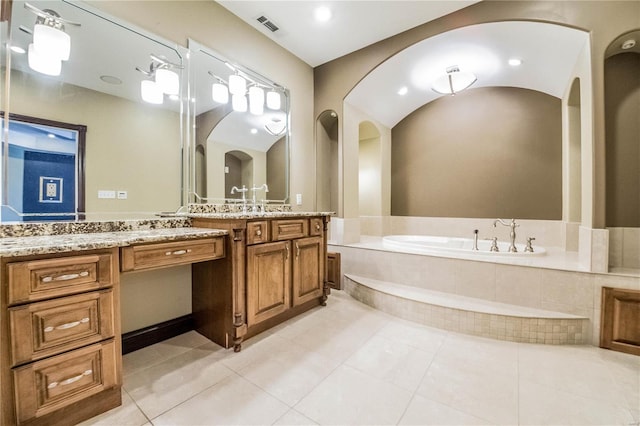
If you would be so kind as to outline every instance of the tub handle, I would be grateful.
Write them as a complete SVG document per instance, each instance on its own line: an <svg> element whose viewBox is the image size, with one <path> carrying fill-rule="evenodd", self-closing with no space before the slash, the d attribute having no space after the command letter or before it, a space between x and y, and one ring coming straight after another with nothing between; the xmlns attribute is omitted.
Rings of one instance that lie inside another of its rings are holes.
<svg viewBox="0 0 640 426"><path fill-rule="evenodd" d="M533 237L528 237L526 246L524 250L526 252L533 253L534 251L532 245L532 241L536 239Z"/></svg>

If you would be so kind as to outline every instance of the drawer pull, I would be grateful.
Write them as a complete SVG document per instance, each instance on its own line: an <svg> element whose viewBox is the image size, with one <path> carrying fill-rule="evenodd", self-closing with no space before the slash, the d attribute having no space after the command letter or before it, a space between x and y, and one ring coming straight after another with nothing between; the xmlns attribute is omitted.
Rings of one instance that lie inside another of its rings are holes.
<svg viewBox="0 0 640 426"><path fill-rule="evenodd" d="M316 223L316 230L320 230L320 224Z"/></svg>
<svg viewBox="0 0 640 426"><path fill-rule="evenodd" d="M45 328L43 332L50 332L54 330L64 330L72 328L85 323L89 322L91 320L87 317L85 317L78 321L71 322L60 325L55 327L51 326Z"/></svg>
<svg viewBox="0 0 640 426"><path fill-rule="evenodd" d="M65 386L73 383L81 379L85 376L91 375L93 373L91 369L89 369L78 375L61 381L59 382L54 382L50 383L47 387L48 389L52 389L58 386L58 385L63 386Z"/></svg>
<svg viewBox="0 0 640 426"><path fill-rule="evenodd" d="M47 282L58 281L66 281L74 279L81 277L85 277L89 275L89 271L82 271L84 272L70 274L66 274L57 276L46 276L41 278L41 281L47 283Z"/></svg>
<svg viewBox="0 0 640 426"><path fill-rule="evenodd" d="M289 246L288 244L285 246L286 250L286 259L289 259Z"/></svg>
<svg viewBox="0 0 640 426"><path fill-rule="evenodd" d="M256 233L256 236L260 237L262 235L262 231L259 229L257 229L255 235Z"/></svg>
<svg viewBox="0 0 640 426"><path fill-rule="evenodd" d="M183 250L168 251L164 254L167 256L176 255L183 255L191 252L193 250L189 249L186 249L188 250L181 249Z"/></svg>

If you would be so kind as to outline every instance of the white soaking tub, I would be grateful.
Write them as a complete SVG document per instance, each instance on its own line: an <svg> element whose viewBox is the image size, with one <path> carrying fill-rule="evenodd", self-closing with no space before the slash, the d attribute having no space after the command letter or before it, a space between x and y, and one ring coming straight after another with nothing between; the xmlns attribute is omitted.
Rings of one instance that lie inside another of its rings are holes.
<svg viewBox="0 0 640 426"><path fill-rule="evenodd" d="M520 257L543 256L546 254L546 249L533 245L533 252L525 252L525 244L515 244L518 252L514 253L508 251L510 242L498 241L499 252L490 252L491 240L478 240L478 250L473 250L473 239L468 238L433 236L411 235L392 235L383 237L383 246L389 249L429 254L446 253L461 253L475 255L485 255L499 257Z"/></svg>

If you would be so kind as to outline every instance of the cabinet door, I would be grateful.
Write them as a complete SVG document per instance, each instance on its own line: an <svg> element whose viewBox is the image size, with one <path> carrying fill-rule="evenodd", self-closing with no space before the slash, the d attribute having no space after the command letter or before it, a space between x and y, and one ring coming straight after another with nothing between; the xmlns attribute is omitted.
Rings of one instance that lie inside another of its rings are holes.
<svg viewBox="0 0 640 426"><path fill-rule="evenodd" d="M286 311L290 307L291 287L291 263L290 259L291 245L289 241L256 245L247 247L247 324L251 326Z"/></svg>
<svg viewBox="0 0 640 426"><path fill-rule="evenodd" d="M323 241L322 237L310 237L293 241L293 279L292 283L293 293L293 305L295 306L306 302L315 298L321 297L323 293L324 262L323 255Z"/></svg>

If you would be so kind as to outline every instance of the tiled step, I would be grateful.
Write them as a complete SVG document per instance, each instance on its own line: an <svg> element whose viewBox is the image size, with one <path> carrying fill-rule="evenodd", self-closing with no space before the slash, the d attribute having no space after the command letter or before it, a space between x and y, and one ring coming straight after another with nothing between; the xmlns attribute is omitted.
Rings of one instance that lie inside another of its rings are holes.
<svg viewBox="0 0 640 426"><path fill-rule="evenodd" d="M345 273L345 290L354 298L370 306L390 314L426 325L463 333L509 341L550 344L584 344L588 342L588 319L584 317L473 298L368 278Z"/></svg>

